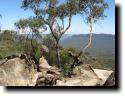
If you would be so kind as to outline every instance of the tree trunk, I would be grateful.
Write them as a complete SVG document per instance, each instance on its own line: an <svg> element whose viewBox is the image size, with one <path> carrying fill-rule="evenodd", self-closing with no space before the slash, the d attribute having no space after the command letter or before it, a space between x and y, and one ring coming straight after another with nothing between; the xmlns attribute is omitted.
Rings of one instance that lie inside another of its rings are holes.
<svg viewBox="0 0 125 96"><path fill-rule="evenodd" d="M72 62L71 66L72 71L77 61L77 57L78 59L82 54L82 53L86 51L86 49L87 49L91 46L92 40L92 28L93 30L92 23L93 25L92 19L89 25L90 29L89 30L90 34L89 32L89 40L86 46L84 47L83 47L82 51L80 51L74 59L73 64Z"/></svg>
<svg viewBox="0 0 125 96"><path fill-rule="evenodd" d="M83 52L87 51L85 50L87 49L91 46L92 40L92 33L93 27L92 26L93 22L92 19L89 25L90 29L89 28L90 35L89 36L89 40L87 44L83 49Z"/></svg>
<svg viewBox="0 0 125 96"><path fill-rule="evenodd" d="M49 65L53 66L52 65L51 58L51 53L49 49L49 56L48 57L49 61Z"/></svg>
<svg viewBox="0 0 125 96"><path fill-rule="evenodd" d="M31 53L31 57L35 62L37 65L39 62L38 60L35 56L36 52L35 54L36 51L35 50L34 43L33 45L34 36L32 32L31 44L32 49Z"/></svg>
<svg viewBox="0 0 125 96"><path fill-rule="evenodd" d="M56 51L57 53L57 61L60 68L62 69L62 67L60 59L60 51L58 43L57 45Z"/></svg>

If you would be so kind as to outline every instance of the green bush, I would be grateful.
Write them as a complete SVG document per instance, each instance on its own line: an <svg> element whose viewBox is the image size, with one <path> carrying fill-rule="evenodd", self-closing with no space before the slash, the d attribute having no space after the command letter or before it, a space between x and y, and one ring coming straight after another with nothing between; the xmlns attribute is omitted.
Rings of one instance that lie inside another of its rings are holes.
<svg viewBox="0 0 125 96"><path fill-rule="evenodd" d="M69 52L71 52L75 54L78 54L76 53L79 51L74 48L66 48L68 49L63 49L60 51L61 57L61 63L63 66L63 72L64 76L67 76L72 73L73 69L71 69L71 65L73 62L74 61L73 58L72 59L69 55Z"/></svg>

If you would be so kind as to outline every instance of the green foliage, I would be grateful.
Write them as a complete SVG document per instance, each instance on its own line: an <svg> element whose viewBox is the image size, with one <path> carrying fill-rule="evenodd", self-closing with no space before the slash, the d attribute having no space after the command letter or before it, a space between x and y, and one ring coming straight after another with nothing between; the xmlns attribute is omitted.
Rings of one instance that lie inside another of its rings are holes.
<svg viewBox="0 0 125 96"><path fill-rule="evenodd" d="M113 56L106 56L106 57L102 55L98 56L93 55L89 53L88 55L88 51L86 55L86 52L84 55L83 53L81 57L80 57L84 62L84 64L89 64L94 68L100 69L113 70L115 69L115 57Z"/></svg>
<svg viewBox="0 0 125 96"><path fill-rule="evenodd" d="M21 48L23 53L27 54L29 58L33 59L37 64L41 55L40 49L42 48L42 44L39 43L34 39L27 38L29 39L25 38L23 42L22 40L21 46L22 44ZM32 41L32 45L31 43Z"/></svg>
<svg viewBox="0 0 125 96"><path fill-rule="evenodd" d="M19 43L15 42L14 38L12 33L14 32L10 30L4 30L6 31L2 31L4 32L0 34L0 57L1 59L6 56L6 55L16 53L14 52L18 53L19 52L18 48L19 50ZM17 44L18 44L18 45L17 46Z"/></svg>
<svg viewBox="0 0 125 96"><path fill-rule="evenodd" d="M23 53L27 54L30 58L33 58L38 61L41 55L40 52L41 47L42 49L42 44L38 43L36 40L32 40L32 39L28 38L25 36L15 34L15 36L9 33L12 31L8 30L5 30L3 34L2 32L0 35L1 40L0 41L0 57L1 59L7 55L15 53ZM33 44L34 49L33 47L32 49L31 43L31 39ZM17 38L14 38L15 37Z"/></svg>
<svg viewBox="0 0 125 96"><path fill-rule="evenodd" d="M103 19L105 17L104 12L105 10L108 6L109 5L103 1L105 0L64 0L64 2L63 2L60 0L23 0L22 3L22 8L27 9L29 8L30 9L35 13L36 17L31 17L27 19L20 19L17 23L16 21L15 25L19 31L27 33L25 32L29 31L32 32L32 38L29 39L28 37L20 35L17 41L15 41L13 39L11 32L7 30L3 33L3 37L2 35L3 41L1 42L0 49L1 53L3 52L5 52L2 54L7 54L10 52L19 51L25 53L32 59L36 61L38 61L41 54L40 55L41 44L37 42L34 38L34 36L40 36L39 32L41 32L46 31L49 26L50 30L52 36L47 36L49 37L44 38L43 43L45 45L49 48L49 52L47 56L46 54L48 60L51 65L55 64L55 65L63 67L64 75L66 75L72 72L71 65L73 63L73 59L70 57L69 56L69 51L73 53L77 53L76 49L72 48L66 49L64 49L59 45L60 39L65 32L70 28L71 24L72 17L78 14L82 14L82 15L88 23L91 23L91 20L93 20L95 24L99 19ZM11 46L12 41L14 41L13 44ZM4 43L8 44L9 45L4 45ZM68 23L64 25L65 22L67 22ZM0 54L1 57L0 58L2 58L1 54Z"/></svg>
<svg viewBox="0 0 125 96"><path fill-rule="evenodd" d="M39 18L35 17L30 17L27 19L27 23L28 27L33 31L31 32L39 32L40 30L38 29L44 29L44 31L47 30L45 24L44 26L44 22Z"/></svg>
<svg viewBox="0 0 125 96"><path fill-rule="evenodd" d="M92 64L91 62L91 65L95 68L97 68L109 70L115 70L115 59L112 57L113 58L109 57L97 57L97 61Z"/></svg>
<svg viewBox="0 0 125 96"><path fill-rule="evenodd" d="M60 67L62 66L60 58L60 52L59 43L60 39L65 32L69 29L71 25L71 21L73 16L78 14L82 14L82 15L85 19L88 22L86 23L91 23L91 19L92 21L93 19L94 23L98 21L100 18L104 18L105 17L104 14L105 9L109 6L108 5L104 0L64 0L63 2L60 0L23 0L22 3L22 8L26 9L30 9L34 12L37 17L41 19L41 21L50 28L50 31L56 43L56 48L58 63ZM64 23L66 21L68 26L65 26ZM69 19L66 19L67 18Z"/></svg>
<svg viewBox="0 0 125 96"><path fill-rule="evenodd" d="M73 69L71 67L72 62L73 64L74 59L69 56L69 52L70 52L74 54L78 54L79 51L77 49L73 48L66 48L68 49L64 49L60 50L61 64L63 64L63 72L64 76L68 76L71 72L72 74Z"/></svg>
<svg viewBox="0 0 125 96"><path fill-rule="evenodd" d="M0 60L3 59L2 55L0 55Z"/></svg>
<svg viewBox="0 0 125 96"><path fill-rule="evenodd" d="M27 19L21 19L15 23L16 28L20 31L24 32L27 37L25 35L23 39L22 37L24 36L20 36L20 40L22 49L21 51L25 53L31 58L34 59L38 64L38 61L40 57L40 47L41 47L39 43L36 41L34 37L39 37L37 38L42 39L42 37L40 33L41 32L45 31L46 29L46 25L45 27L43 22L40 18L34 17L30 17ZM30 34L32 35L30 39L28 37L29 34L26 34L30 32L29 31L33 33Z"/></svg>
<svg viewBox="0 0 125 96"><path fill-rule="evenodd" d="M2 39L6 40L10 40L11 42L12 38L12 31L10 30L4 30L3 33Z"/></svg>
<svg viewBox="0 0 125 96"><path fill-rule="evenodd" d="M79 51L77 49L73 48L67 48L67 49L60 47L60 53L61 63L63 67L63 73L66 77L67 73L68 75L70 71L71 73L72 68L71 70L71 65L73 62L73 57L72 59L69 55L69 52L71 52L75 54L76 52L76 55ZM43 40L43 44L48 47L49 51L49 52L46 56L48 62L49 60L49 64L54 66L58 66L58 62L56 57L57 55L56 51L54 50L56 47L56 45L52 37L50 36L52 35L48 35L44 37Z"/></svg>
<svg viewBox="0 0 125 96"><path fill-rule="evenodd" d="M9 54L17 53L19 52L29 54L31 58L32 57L34 58L38 61L39 59L41 54L40 53L40 49L42 48L42 44L39 43L35 40L33 40L34 50L32 49L31 42L32 39L28 38L27 40L26 36L23 36L19 35L17 39L12 43L11 39L14 39L10 33L10 38L11 38L10 40L8 39L5 38L1 39L0 44L0 59L1 59L5 56ZM92 56L90 55L92 54L87 52L80 57L82 60L83 58L84 63L87 64L91 64L93 68L110 69L114 70L115 68L115 59L110 57L100 57L102 56L98 57ZM63 74L64 76L68 76L71 72L72 74L71 64L73 63L73 59L71 57L70 58L68 53L71 52L75 54L79 53L79 50L74 48L62 48L60 47L61 51L60 49L61 64L63 64ZM51 49L56 47L54 47L54 42L50 40L53 38L49 38L52 36L48 35L50 36L45 36L44 40L43 38L44 44L44 45L48 47L49 48L51 48L48 50L51 50L51 53L46 54L47 61L51 60L50 61L52 66L58 66L57 61L56 54L55 50ZM1 37L5 35L9 36L7 35L9 34L5 34L6 32L2 34L0 34L0 38ZM19 39L20 38L22 39Z"/></svg>
<svg viewBox="0 0 125 96"><path fill-rule="evenodd" d="M90 48L85 51L96 56L100 56L103 57L101 56L105 57L103 56L108 57L106 56L110 57L114 57L115 49L115 35L105 34L93 34L93 39L92 44ZM84 35L86 34L81 34L79 35L73 35L70 37L66 39L61 42L60 43L61 46L65 48L69 48L72 47L77 49L78 50L82 50L82 46L85 46L88 39L89 34L88 36L88 34Z"/></svg>
<svg viewBox="0 0 125 96"><path fill-rule="evenodd" d="M56 54L55 49L56 49L56 45L53 39L51 34L49 34L45 36L42 41L43 41L43 45L44 45L49 49L49 53L45 55L47 56L46 57L47 59L49 64L52 65L54 64L55 66L57 64L57 60L53 58L56 58Z"/></svg>
<svg viewBox="0 0 125 96"><path fill-rule="evenodd" d="M20 19L19 21L14 24L20 31L22 29L23 30L28 27L27 21L28 22L26 19Z"/></svg>
<svg viewBox="0 0 125 96"><path fill-rule="evenodd" d="M71 61L69 55L68 56L68 51L66 50L60 50L61 63L64 65L67 63L68 64L72 63L69 61Z"/></svg>
<svg viewBox="0 0 125 96"><path fill-rule="evenodd" d="M64 49L60 50L61 58L61 60L62 58L61 63L65 65L67 63L68 64L72 63L73 59L69 56L69 52L71 52L75 54L77 53L77 50L74 48L67 48L69 49Z"/></svg>
<svg viewBox="0 0 125 96"><path fill-rule="evenodd" d="M43 39L43 44L46 45L49 49L49 51L53 50L57 47L56 46L54 39L53 39L51 34L46 35Z"/></svg>

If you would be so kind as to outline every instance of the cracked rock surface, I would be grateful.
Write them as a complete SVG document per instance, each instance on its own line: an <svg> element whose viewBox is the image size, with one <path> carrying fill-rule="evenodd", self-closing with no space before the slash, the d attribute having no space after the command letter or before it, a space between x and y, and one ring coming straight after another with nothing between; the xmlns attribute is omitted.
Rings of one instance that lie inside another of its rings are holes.
<svg viewBox="0 0 125 96"><path fill-rule="evenodd" d="M76 67L73 72L74 72L74 75L69 78L69 77L66 78L62 77L61 72L61 70L55 67L49 65L44 57L41 57L39 61L39 71L37 71L35 66L37 65L32 62L29 62L26 55L24 54L14 54L4 58L4 59L0 61L0 86L103 86L101 85L108 86L112 86L115 84L114 75L112 75L114 72L110 70L106 70L96 69L90 68L92 67L88 65L84 65Z"/></svg>

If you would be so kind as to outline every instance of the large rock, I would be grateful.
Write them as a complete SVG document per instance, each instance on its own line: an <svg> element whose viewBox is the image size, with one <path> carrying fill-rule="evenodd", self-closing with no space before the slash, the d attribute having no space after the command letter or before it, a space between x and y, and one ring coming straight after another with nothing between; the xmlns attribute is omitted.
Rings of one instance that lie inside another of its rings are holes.
<svg viewBox="0 0 125 96"><path fill-rule="evenodd" d="M80 67L76 67L74 70L74 74L76 74L70 78L66 78L65 80L58 80L57 83L58 86L97 86L99 84L100 80L100 79L93 71L89 66L78 66Z"/></svg>
<svg viewBox="0 0 125 96"><path fill-rule="evenodd" d="M112 74L114 72L112 71L98 69L94 69L90 66L89 65L87 66L82 66L84 65L77 67L74 69L74 73L75 75L70 78L68 78L61 80L57 80L57 84L55 85L60 86L101 86L106 85L104 86L109 86L110 83L110 86L114 85L114 80L111 78L114 78Z"/></svg>
<svg viewBox="0 0 125 96"><path fill-rule="evenodd" d="M59 78L60 73L58 69L59 68L51 67L50 67L46 60L45 60L43 56L41 59L40 66L39 66L41 70L41 72L37 72L37 70L35 70L33 62L32 62L28 60L26 55L22 54L12 54L14 55L6 56L5 59L0 62L0 85L3 86L45 86L54 85L56 84L56 80Z"/></svg>
<svg viewBox="0 0 125 96"><path fill-rule="evenodd" d="M37 79L35 87L36 86L55 86L57 84L57 80L61 79L60 78L60 70L59 69L55 67L51 67L51 68L46 69L48 68L43 69L45 68L41 68L41 73L40 71Z"/></svg>
<svg viewBox="0 0 125 96"><path fill-rule="evenodd" d="M8 56L4 59L5 60L0 61L0 85L3 86L112 86L116 83L114 83L114 78L113 71L97 69L93 69L91 66L87 65L82 65L75 67L75 68L71 77L67 77L67 78L62 77L61 72L58 68L50 66L49 65L44 57L41 57L40 59L40 63L38 67L39 67L40 71L35 70L33 62L32 62L28 60L26 55L22 54L16 54Z"/></svg>
<svg viewBox="0 0 125 96"><path fill-rule="evenodd" d="M35 72L33 64L29 64L27 60L25 55L21 54L18 56L10 56L5 58L9 60L5 60L5 62L3 62L0 66L0 85L3 86L25 86L29 85L32 81L33 76L34 77Z"/></svg>
<svg viewBox="0 0 125 96"><path fill-rule="evenodd" d="M107 70L97 69L93 69L94 71L100 79L101 79L99 84L102 85L103 85L107 82L106 81L108 82L109 77L111 81L110 75L111 76L114 72L111 70ZM112 76L112 78L113 78L113 77ZM114 81L113 80L113 82L114 82Z"/></svg>
<svg viewBox="0 0 125 96"><path fill-rule="evenodd" d="M46 59L42 56L39 60L39 68L40 70L44 69L48 69L52 67L48 64L48 63Z"/></svg>
<svg viewBox="0 0 125 96"><path fill-rule="evenodd" d="M107 79L105 83L104 82L104 86L115 86L115 74L114 73L116 72L112 72L108 78Z"/></svg>

